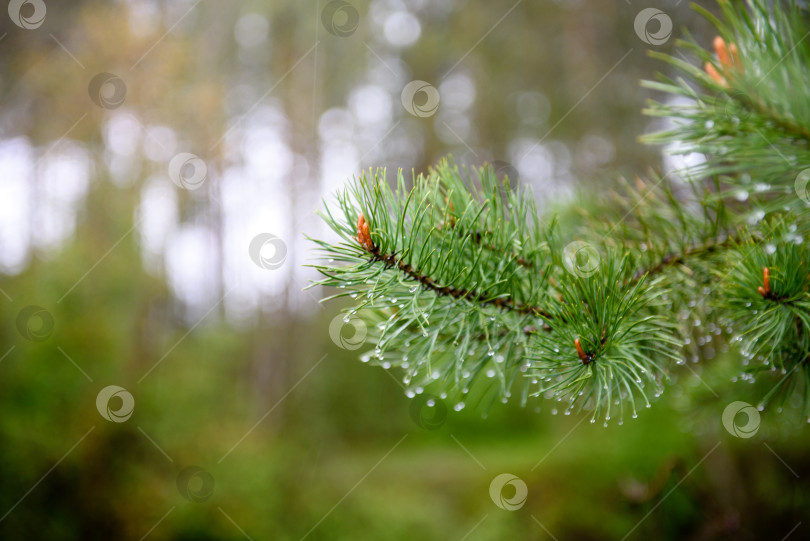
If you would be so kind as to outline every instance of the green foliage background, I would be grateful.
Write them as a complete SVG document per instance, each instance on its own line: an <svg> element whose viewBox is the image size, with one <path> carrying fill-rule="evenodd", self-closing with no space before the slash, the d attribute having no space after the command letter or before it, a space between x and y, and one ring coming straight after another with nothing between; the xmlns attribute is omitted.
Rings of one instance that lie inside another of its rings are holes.
<svg viewBox="0 0 810 541"><path fill-rule="evenodd" d="M724 356L675 370L666 399L622 426L590 425L585 417L521 408L517 403L449 413L441 428L426 431L413 420L411 404L396 381L381 369L370 369L331 341L327 331L340 306L297 313L283 300L301 287L294 284L249 326L230 325L221 312L178 342L190 329L164 278L143 271L137 237L127 237L63 302L55 302L131 228L143 174L134 174L130 187L112 184L105 168L98 124L104 112L92 109L85 92L88 76L112 65L131 65L164 29L145 39L130 34L123 2L48 3L48 27L25 33L1 16L0 90L4 136L25 136L45 151L82 112L91 116L70 135L95 153L94 179L74 235L54 253L36 254L21 273L0 276L0 285L13 301L0 297L0 346L0 399L0 539L302 539L547 539L712 539L783 538L805 517L810 506L810 439L801 419L767 411L755 439L734 439L720 426L725 396L756 403L757 386L734 381L739 369ZM614 168L626 173L658 165L657 151L636 142L649 121L639 113L645 98L655 95L636 83L664 66L649 59L631 27L638 7L586 1L566 6L526 1L467 60L477 86L477 106L470 114L480 133L477 146L503 157L512 138L531 132L535 138L560 121L553 138L575 147L583 132L607 135L616 148ZM230 123L223 105L237 52L232 41L233 19L252 10L269 18L274 48L248 71L258 78L250 84L265 90L264 72L282 75L310 44L317 5L306 2L201 3L198 17L164 40L138 77L150 84L129 84L127 101L148 121L162 118L208 149ZM322 32L316 99L312 99L312 69L291 75L274 93L292 117L294 147L317 163L317 142L311 140L312 110L342 104L366 61L363 42L374 29L370 23L354 40L339 41ZM449 14L424 13L421 41L401 53L416 77L431 81L470 48L509 7L485 1L456 4ZM99 389L110 384L124 385L135 396L136 410L131 420L117 425L100 418L94 402ZM497 509L488 495L490 480L506 471L525 480L530 491L525 506L515 513ZM53 334L43 343L23 340L14 325L19 310L32 303L46 307L56 321ZM537 127L524 125L509 106L516 90L541 88L552 107L547 120ZM191 464L206 469L216 481L211 498L198 504L184 499L175 486L179 470ZM382 164L423 168L457 146L439 140L428 123L408 128L426 143L417 163L401 164L381 154ZM708 47L712 36L706 23L682 5L668 12ZM630 61L569 115L565 112L630 48ZM604 170L575 162L584 189L607 190ZM88 68L79 71L47 34L54 33ZM171 349L156 371L139 383L141 376ZM91 382L65 357L66 353L87 372ZM362 15L370 6L355 2ZM791 535L802 537L805 523ZM255 429L223 457L261 419Z"/></svg>

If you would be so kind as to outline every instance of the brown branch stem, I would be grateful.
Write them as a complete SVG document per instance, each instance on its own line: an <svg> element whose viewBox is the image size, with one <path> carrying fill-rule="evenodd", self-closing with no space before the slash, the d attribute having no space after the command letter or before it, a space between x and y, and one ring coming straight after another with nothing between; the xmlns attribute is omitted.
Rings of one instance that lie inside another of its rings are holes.
<svg viewBox="0 0 810 541"><path fill-rule="evenodd" d="M503 309L523 314L530 314L552 320L552 315L542 308L516 303L507 297L501 297L491 298L477 291L447 285L443 286L437 284L435 280L392 254L383 254L377 246L372 246L369 251L374 261L383 262L389 267L394 267L413 280L419 282L424 288L442 296L450 296L456 299L464 299L486 305L490 304Z"/></svg>
<svg viewBox="0 0 810 541"><path fill-rule="evenodd" d="M715 252L721 249L726 248L735 243L740 239L736 236L730 236L720 241L708 242L701 245L692 247L680 252L672 252L667 254L652 266L636 271L631 280L628 281L626 285L632 285L636 283L643 277L657 274L672 266L680 264L691 258L704 256Z"/></svg>

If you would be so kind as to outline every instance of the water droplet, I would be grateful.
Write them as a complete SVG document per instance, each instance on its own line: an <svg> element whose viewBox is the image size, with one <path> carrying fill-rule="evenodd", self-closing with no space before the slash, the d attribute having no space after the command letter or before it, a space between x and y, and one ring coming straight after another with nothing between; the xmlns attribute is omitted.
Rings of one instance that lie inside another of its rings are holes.
<svg viewBox="0 0 810 541"><path fill-rule="evenodd" d="M771 185L764 183L760 182L755 184L754 189L757 192L763 192L767 191L771 189Z"/></svg>
<svg viewBox="0 0 810 541"><path fill-rule="evenodd" d="M750 214L747 219L748 225L755 225L762 220L765 216L765 210L758 209Z"/></svg>
<svg viewBox="0 0 810 541"><path fill-rule="evenodd" d="M455 404L454 409L456 411L461 411L465 406L464 402L457 402L459 403Z"/></svg>
<svg viewBox="0 0 810 541"><path fill-rule="evenodd" d="M487 369L486 375L488 378L492 378L495 376L495 372L493 369L489 369L488 371Z"/></svg>

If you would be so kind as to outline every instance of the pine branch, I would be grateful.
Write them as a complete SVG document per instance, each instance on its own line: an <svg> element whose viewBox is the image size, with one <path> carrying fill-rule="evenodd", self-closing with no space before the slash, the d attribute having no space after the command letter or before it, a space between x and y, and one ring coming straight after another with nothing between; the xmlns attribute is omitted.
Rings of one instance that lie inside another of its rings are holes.
<svg viewBox="0 0 810 541"><path fill-rule="evenodd" d="M799 193L800 168L810 168L810 104L805 96L810 83L810 44L806 13L795 5L752 0L748 9L722 1L723 21L703 12L719 29L711 53L689 37L679 45L700 62L652 53L686 76L675 80L664 76L644 86L678 97L680 102L654 103L644 112L676 121L671 129L644 137L649 142L676 145L675 153L704 153L706 161L678 173L688 183L656 177L620 185L593 215L581 207L580 229L564 230L554 218L543 224L528 190L513 190L488 167L463 172L447 160L407 184L400 171L392 186L383 171L362 176L337 195L336 213L327 204L323 219L342 240L338 243L314 240L329 263L314 265L325 277L314 284L339 288L334 298L351 296L350 314L373 324L369 339L377 346L361 358L387 369L400 367L409 397L433 389L441 398L454 397L460 410L474 385L476 401L508 400L516 389L525 405L531 395L566 402L566 411L591 410L591 420L622 418L627 407L635 418L638 404L650 405L649 395L659 396L671 365L684 363L682 349L696 331L689 318L713 328L737 329L734 342L740 345L748 379L764 371L782 371L781 377L762 403L800 391L805 408L810 407L810 301L808 193Z"/></svg>
<svg viewBox="0 0 810 541"><path fill-rule="evenodd" d="M549 319L553 317L550 313L539 307L520 304L513 301L508 297L492 297L476 291L446 285L442 286L433 278L424 274L392 253L385 254L381 253L380 249L372 244L366 248L372 256L372 261L384 263L387 267L395 267L412 280L420 283L424 289L432 291L441 296L449 296L455 299L468 300L483 305L491 304L499 308L525 314L529 314ZM516 261L524 266L528 266L525 262L521 264L522 258L517 258ZM474 237L479 236L475 232ZM495 251L494 247L490 248Z"/></svg>
<svg viewBox="0 0 810 541"><path fill-rule="evenodd" d="M637 282L645 276L653 276L664 271L668 268L685 263L688 260L692 258L698 258L724 250L740 242L737 236L731 236L720 240L716 240L697 246L689 248L678 253L674 252L669 252L650 267L636 271L629 283L631 285Z"/></svg>
<svg viewBox="0 0 810 541"><path fill-rule="evenodd" d="M787 209L805 211L809 203L803 193L797 197L797 175L810 166L810 108L804 90L810 86L810 38L808 13L795 2L752 0L748 10L740 3L720 1L724 17L721 22L700 7L696 8L716 24L721 35L714 39L713 52L702 48L691 36L679 43L681 49L699 60L703 69L690 64L682 54L671 56L655 52L650 54L668 63L687 77L675 80L662 76L656 81L644 81L643 86L661 91L680 100L662 103L652 102L645 113L670 119L675 127L643 137L646 142L672 145L673 153L682 154L697 152L706 155L705 163L682 172L688 178L722 177L726 197L746 200L750 198L766 212Z"/></svg>

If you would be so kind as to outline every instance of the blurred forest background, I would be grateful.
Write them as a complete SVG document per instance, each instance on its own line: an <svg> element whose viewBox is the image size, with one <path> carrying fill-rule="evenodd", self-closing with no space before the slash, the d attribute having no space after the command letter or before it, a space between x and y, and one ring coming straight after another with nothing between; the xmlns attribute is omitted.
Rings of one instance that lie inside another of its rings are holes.
<svg viewBox="0 0 810 541"><path fill-rule="evenodd" d="M616 178L669 167L659 149L642 146L636 138L654 127L640 112L651 93L637 84L665 66L646 57L650 49L669 51L684 27L708 46L714 33L683 1L656 3L674 21L673 37L646 44L633 28L636 15L653 2L428 0L318 1L280 0L77 0L65 2L31 0L0 17L0 539L437 539L774 539L806 537L810 504L810 441L803 420L766 410L756 438L736 439L722 429L721 413L730 400L755 401L752 385L735 381L740 368L719 347L714 362L677 367L664 397L637 419L607 429L559 414L547 401L456 410L438 399L406 398L397 375L363 365L340 337L340 303L318 304L330 291L302 290L313 276L310 236L327 236L314 212L346 179L371 166L423 170L449 152L461 164L494 163L533 187L543 210L582 205L581 193L608 191ZM500 510L488 493L491 480L506 471L526 482L529 496L518 511ZM401 99L404 87L416 79L438 90L439 106ZM107 410L97 404L98 394L112 384L115 388Z"/></svg>

